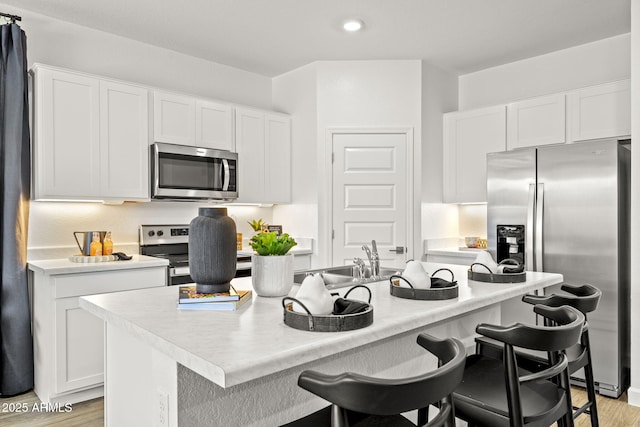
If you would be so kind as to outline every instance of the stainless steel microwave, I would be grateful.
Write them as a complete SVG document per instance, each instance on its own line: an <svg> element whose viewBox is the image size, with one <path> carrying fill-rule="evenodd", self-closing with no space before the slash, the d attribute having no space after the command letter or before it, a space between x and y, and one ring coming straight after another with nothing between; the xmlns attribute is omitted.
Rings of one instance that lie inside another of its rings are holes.
<svg viewBox="0 0 640 427"><path fill-rule="evenodd" d="M238 197L237 177L238 165L238 154L229 151L190 146L186 146L163 143L155 143L151 145L150 161L151 183L151 199L180 200L214 200L231 201Z"/></svg>

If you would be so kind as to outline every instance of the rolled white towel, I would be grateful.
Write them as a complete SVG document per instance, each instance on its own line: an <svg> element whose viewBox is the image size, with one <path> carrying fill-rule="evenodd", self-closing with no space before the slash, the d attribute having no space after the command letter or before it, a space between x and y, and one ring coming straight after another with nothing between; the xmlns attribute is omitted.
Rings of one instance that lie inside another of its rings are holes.
<svg viewBox="0 0 640 427"><path fill-rule="evenodd" d="M480 251L473 263L482 264L484 265L494 274L498 272L498 265L493 259L491 255L488 251ZM474 272L485 273L489 273L483 266L477 265L473 265L471 269Z"/></svg>
<svg viewBox="0 0 640 427"><path fill-rule="evenodd" d="M431 287L431 280L430 276L423 266L421 262L412 260L406 263L407 264L401 276L408 280L414 288L419 289L427 289Z"/></svg>
<svg viewBox="0 0 640 427"><path fill-rule="evenodd" d="M295 298L305 305L312 315L328 315L332 313L334 303L333 298L327 289L321 275L318 274L305 277L297 293ZM294 302L292 309L297 312L304 313L308 313L300 305Z"/></svg>

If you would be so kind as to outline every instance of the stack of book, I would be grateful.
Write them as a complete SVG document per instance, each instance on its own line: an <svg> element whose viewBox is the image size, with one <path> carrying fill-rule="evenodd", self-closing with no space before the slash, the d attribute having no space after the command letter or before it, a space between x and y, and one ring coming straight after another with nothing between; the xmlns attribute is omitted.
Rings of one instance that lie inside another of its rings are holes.
<svg viewBox="0 0 640 427"><path fill-rule="evenodd" d="M196 285L183 285L179 287L179 294L178 309L185 310L235 310L246 302L251 299L251 290L237 290L231 286L229 292L215 293L198 293L196 289Z"/></svg>

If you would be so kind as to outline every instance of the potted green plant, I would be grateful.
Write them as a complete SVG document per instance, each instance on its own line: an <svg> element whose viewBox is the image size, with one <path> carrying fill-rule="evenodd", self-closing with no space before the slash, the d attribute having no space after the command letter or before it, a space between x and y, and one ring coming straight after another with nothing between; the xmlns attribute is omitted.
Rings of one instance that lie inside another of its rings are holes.
<svg viewBox="0 0 640 427"><path fill-rule="evenodd" d="M261 232L252 237L249 244L256 253L252 255L252 285L257 295L266 297L285 296L289 293L293 285L293 254L289 253L290 249L298 243L286 233L279 235L275 232Z"/></svg>

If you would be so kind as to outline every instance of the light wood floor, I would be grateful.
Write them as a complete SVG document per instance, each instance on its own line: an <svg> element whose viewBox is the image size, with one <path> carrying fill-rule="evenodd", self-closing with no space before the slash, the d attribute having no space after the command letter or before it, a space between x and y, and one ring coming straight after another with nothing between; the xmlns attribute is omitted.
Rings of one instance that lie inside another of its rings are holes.
<svg viewBox="0 0 640 427"><path fill-rule="evenodd" d="M9 398L0 398L0 426L33 427L94 427L103 426L103 398L74 404L70 412L54 413L32 412L33 405L39 405L40 401L33 391L25 394ZM597 395L597 403L601 427L640 427L640 408L631 406L626 403L626 393L616 400ZM586 393L581 389L574 388L572 395L575 404L580 405L586 402ZM589 415L582 415L576 420L575 427L586 427L591 425ZM25 413L10 412L12 403L15 410L15 405L25 406L30 409Z"/></svg>
<svg viewBox="0 0 640 427"><path fill-rule="evenodd" d="M42 412L34 411L34 405L38 408L41 402L33 391L24 394L8 398L0 398L0 426L33 427L100 427L104 425L104 417L103 398L73 404L68 412ZM60 405L60 409L64 411L64 405Z"/></svg>
<svg viewBox="0 0 640 427"><path fill-rule="evenodd" d="M598 414L598 419L601 427L640 427L640 407L635 407L627 404L627 397L625 392L621 397L616 400L598 395L596 397ZM572 388L572 398L574 405L580 406L587 401L586 391L579 388ZM583 414L575 420L575 427L584 427L591 426L589 415Z"/></svg>

